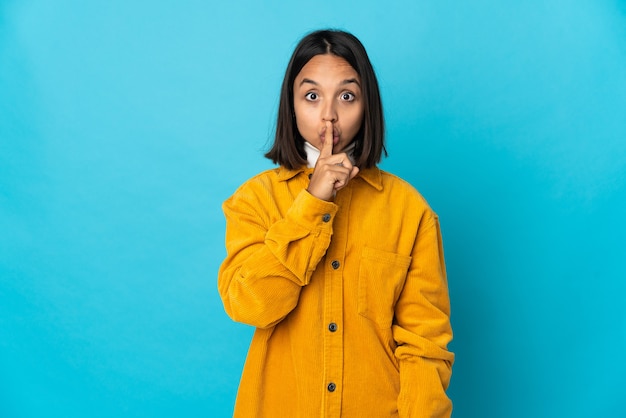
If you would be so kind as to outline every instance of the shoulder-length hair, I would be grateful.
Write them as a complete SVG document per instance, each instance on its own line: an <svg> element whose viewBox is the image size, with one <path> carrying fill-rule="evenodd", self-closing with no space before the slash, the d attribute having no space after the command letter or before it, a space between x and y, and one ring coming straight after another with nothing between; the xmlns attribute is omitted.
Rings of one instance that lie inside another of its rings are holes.
<svg viewBox="0 0 626 418"><path fill-rule="evenodd" d="M307 62L316 55L331 54L345 59L360 76L364 105L364 112L362 126L353 140L355 144L354 157L359 168L371 168L380 162L383 153L387 155L384 134L384 120L379 88L375 73L364 46L354 35L341 30L319 30L306 35L297 45L288 64L281 88L274 144L264 156L289 169L295 169L306 164L306 154L304 148L304 140L298 131L295 119L293 86L295 79Z"/></svg>

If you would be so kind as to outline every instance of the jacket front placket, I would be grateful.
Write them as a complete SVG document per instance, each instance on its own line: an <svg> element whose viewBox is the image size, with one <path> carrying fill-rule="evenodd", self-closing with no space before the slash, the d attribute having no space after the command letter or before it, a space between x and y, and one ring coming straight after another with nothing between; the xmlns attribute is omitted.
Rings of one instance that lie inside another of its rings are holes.
<svg viewBox="0 0 626 418"><path fill-rule="evenodd" d="M344 264L346 259L346 254L348 235L348 218L352 193L352 187L347 187L336 193L335 202L339 207L333 225L333 233L330 245L323 260L325 272L324 297L324 378L323 417L340 417L343 389L344 324L343 307Z"/></svg>

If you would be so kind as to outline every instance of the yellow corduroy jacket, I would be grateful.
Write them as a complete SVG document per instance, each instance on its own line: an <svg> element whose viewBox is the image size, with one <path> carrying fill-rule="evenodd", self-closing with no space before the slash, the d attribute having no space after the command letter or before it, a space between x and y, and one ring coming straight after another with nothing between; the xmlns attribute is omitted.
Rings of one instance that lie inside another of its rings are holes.
<svg viewBox="0 0 626 418"><path fill-rule="evenodd" d="M235 406L235 417L303 418L330 417L356 418L409 417L450 417L452 405L445 392L449 383L454 356L446 347L452 338L448 290L438 218L420 194L406 182L377 168L363 170L330 202L317 199L306 191L312 169L289 170L279 167L259 174L242 185L223 205L226 221L226 258L219 270L218 287L227 314L234 320L256 327L244 368Z"/></svg>

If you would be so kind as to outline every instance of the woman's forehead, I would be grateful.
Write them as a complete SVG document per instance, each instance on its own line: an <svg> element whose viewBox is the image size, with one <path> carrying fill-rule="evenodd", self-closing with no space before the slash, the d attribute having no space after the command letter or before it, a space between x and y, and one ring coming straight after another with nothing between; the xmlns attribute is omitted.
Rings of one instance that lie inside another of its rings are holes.
<svg viewBox="0 0 626 418"><path fill-rule="evenodd" d="M296 78L296 84L301 83L302 79L306 78L316 82L330 82L335 81L342 82L345 80L355 79L359 82L359 76L355 69L343 58L332 54L325 54L321 55L317 55L310 59L302 68Z"/></svg>

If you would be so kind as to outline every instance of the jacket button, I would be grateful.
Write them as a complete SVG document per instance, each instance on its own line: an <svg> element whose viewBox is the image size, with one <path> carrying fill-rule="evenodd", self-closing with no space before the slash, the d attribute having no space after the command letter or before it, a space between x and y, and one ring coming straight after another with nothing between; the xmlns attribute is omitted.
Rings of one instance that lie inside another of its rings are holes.
<svg viewBox="0 0 626 418"><path fill-rule="evenodd" d="M336 385L332 382L328 384L327 389L330 392L334 392L336 389Z"/></svg>
<svg viewBox="0 0 626 418"><path fill-rule="evenodd" d="M328 328L330 332L334 332L337 331L338 327L336 323L333 322L328 325Z"/></svg>
<svg viewBox="0 0 626 418"><path fill-rule="evenodd" d="M331 265L333 269L337 270L340 266L340 265L339 261L335 260L333 261L332 261Z"/></svg>
<svg viewBox="0 0 626 418"><path fill-rule="evenodd" d="M323 221L327 223L328 222L330 221L331 217L331 215L329 214L324 214L322 218Z"/></svg>

